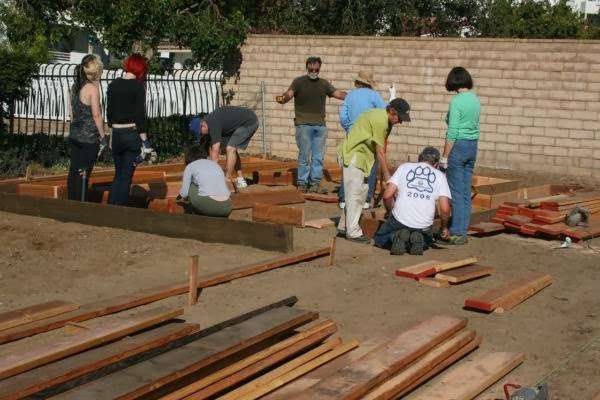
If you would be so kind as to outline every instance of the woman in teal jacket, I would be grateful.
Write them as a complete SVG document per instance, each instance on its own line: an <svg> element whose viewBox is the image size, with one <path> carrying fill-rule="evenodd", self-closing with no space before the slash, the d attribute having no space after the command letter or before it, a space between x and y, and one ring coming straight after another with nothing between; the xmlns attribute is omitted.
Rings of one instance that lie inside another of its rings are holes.
<svg viewBox="0 0 600 400"><path fill-rule="evenodd" d="M462 245L467 242L466 237L471 215L471 192L472 176L477 154L477 148L480 131L480 101L476 94L472 92L473 84L472 77L464 67L455 67L450 72L446 81L446 90L456 93L451 100L447 117L448 130L441 164L447 164L447 176L452 198L452 215L449 232L444 234L450 244Z"/></svg>

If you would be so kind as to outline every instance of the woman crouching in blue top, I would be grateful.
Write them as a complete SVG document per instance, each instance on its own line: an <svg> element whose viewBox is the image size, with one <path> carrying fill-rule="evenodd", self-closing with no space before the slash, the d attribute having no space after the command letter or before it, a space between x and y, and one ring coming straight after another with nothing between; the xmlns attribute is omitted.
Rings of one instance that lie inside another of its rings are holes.
<svg viewBox="0 0 600 400"><path fill-rule="evenodd" d="M216 217L228 217L232 209L232 203L230 197L231 193L226 184L225 174L217 162L207 159L208 155L208 149L203 145L198 144L190 146L186 151L185 158L186 166L184 171L182 184L178 200L185 202L189 202L193 212L202 215Z"/></svg>
<svg viewBox="0 0 600 400"><path fill-rule="evenodd" d="M449 73L446 83L446 89L450 92L456 92L451 100L447 117L448 128L441 165L447 164L447 178L452 198L452 215L449 230L450 236L446 238L449 244L464 245L467 241L467 232L470 221L471 209L471 194L472 176L477 154L478 141L480 134L480 101L476 94L471 91L473 84L472 77L464 67L455 67Z"/></svg>

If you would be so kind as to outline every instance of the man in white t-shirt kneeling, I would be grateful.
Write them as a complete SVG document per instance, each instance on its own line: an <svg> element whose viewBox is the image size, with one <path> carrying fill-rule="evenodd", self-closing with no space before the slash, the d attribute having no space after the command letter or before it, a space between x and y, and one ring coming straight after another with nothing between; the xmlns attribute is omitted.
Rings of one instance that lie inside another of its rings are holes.
<svg viewBox="0 0 600 400"><path fill-rule="evenodd" d="M440 153L435 147L426 147L419 156L417 163L406 163L401 165L389 180L383 196L386 209L391 212L388 218L374 236L375 246L383 248L389 248L392 255L402 255L407 251L412 255L421 255L433 242L432 228L436 210L436 204L438 202L441 222L441 235L446 238L449 234L447 226L450 215L450 203L451 195L445 175L437 169L440 158Z"/></svg>

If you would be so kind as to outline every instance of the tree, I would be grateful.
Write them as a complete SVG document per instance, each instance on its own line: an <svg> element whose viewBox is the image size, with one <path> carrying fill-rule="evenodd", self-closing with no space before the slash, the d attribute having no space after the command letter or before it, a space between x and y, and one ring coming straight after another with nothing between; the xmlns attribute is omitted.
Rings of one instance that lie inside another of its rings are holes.
<svg viewBox="0 0 600 400"><path fill-rule="evenodd" d="M49 45L60 38L64 31L58 23L64 18L63 12L66 5L64 1L51 1L37 0L31 1L13 0L0 3L0 23L3 40L0 44L0 131L4 126L3 122L15 101L21 99L27 95L31 80L38 69L38 64L47 62Z"/></svg>
<svg viewBox="0 0 600 400"><path fill-rule="evenodd" d="M544 38L562 39L582 37L584 30L584 22L579 14L571 9L566 0L562 0L553 5L547 0L540 1L530 0L517 1L513 0L483 0L481 8L481 12L477 27L480 35L484 37Z"/></svg>

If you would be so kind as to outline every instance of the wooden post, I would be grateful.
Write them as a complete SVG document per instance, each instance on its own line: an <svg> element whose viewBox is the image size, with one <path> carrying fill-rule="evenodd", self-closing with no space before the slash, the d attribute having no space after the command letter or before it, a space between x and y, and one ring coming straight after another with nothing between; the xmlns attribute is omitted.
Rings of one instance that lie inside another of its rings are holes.
<svg viewBox="0 0 600 400"><path fill-rule="evenodd" d="M198 286L197 282L198 268L198 255L190 256L191 260L191 264L189 270L189 286L188 301L188 305L192 306L197 304L197 300Z"/></svg>
<svg viewBox="0 0 600 400"><path fill-rule="evenodd" d="M335 258L335 252L336 246L337 236L334 236L331 240L331 246L328 264L328 266L333 266Z"/></svg>

